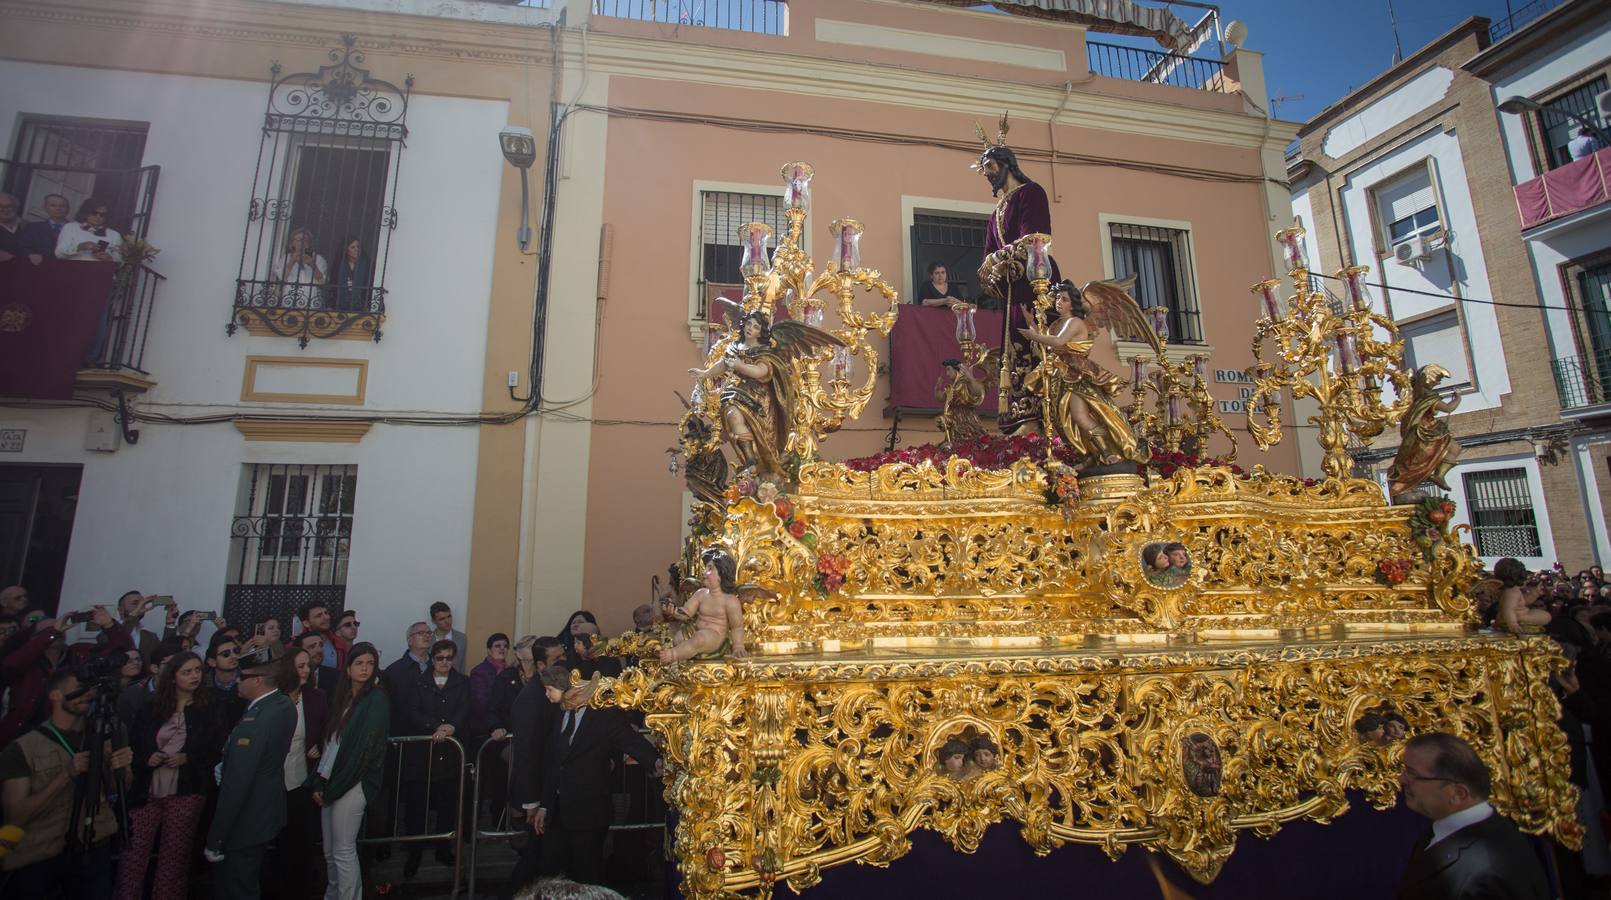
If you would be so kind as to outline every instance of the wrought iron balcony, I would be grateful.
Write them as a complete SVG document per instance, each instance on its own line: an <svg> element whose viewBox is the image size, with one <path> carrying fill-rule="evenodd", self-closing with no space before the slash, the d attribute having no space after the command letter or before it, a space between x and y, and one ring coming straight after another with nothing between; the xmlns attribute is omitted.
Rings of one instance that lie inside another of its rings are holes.
<svg viewBox="0 0 1611 900"><path fill-rule="evenodd" d="M385 310L385 289L380 287L295 284L274 280L241 279L237 283L232 320L226 329L232 336L238 328L245 328L251 335L296 337L304 348L312 338L366 337L377 342L381 341Z"/></svg>
<svg viewBox="0 0 1611 900"><path fill-rule="evenodd" d="M1611 350L1603 350L1584 355L1555 359L1552 363L1559 401L1563 411L1583 409L1611 402Z"/></svg>
<svg viewBox="0 0 1611 900"><path fill-rule="evenodd" d="M1089 69L1094 75L1219 92L1224 89L1223 65L1221 61L1091 41L1087 41Z"/></svg>
<svg viewBox="0 0 1611 900"><path fill-rule="evenodd" d="M1534 0L1511 11L1509 15L1492 23L1489 30L1490 43L1496 43L1528 25L1562 4L1566 0Z"/></svg>
<svg viewBox="0 0 1611 900"><path fill-rule="evenodd" d="M144 356L153 312L160 286L167 279L144 263L120 267L114 280L105 315L105 324L86 361L86 369L107 372L124 372L147 376ZM81 373L79 381L86 381L85 375Z"/></svg>

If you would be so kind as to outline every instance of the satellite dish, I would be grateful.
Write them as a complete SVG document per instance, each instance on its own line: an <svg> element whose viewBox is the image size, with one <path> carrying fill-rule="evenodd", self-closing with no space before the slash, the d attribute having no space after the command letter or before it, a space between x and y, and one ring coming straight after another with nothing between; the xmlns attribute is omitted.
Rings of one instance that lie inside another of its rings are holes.
<svg viewBox="0 0 1611 900"><path fill-rule="evenodd" d="M1244 43L1247 37L1247 26L1238 19L1227 24L1224 34L1224 42L1234 49L1240 48Z"/></svg>

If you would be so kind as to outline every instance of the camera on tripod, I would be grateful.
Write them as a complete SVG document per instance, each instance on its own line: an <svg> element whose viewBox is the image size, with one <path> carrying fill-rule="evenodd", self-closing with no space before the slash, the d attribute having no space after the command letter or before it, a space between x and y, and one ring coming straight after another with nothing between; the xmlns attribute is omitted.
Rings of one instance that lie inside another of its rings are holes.
<svg viewBox="0 0 1611 900"><path fill-rule="evenodd" d="M93 690L111 689L115 693L119 688L120 671L128 662L131 656L126 652L119 651L102 656L93 656L83 662L78 668L81 693Z"/></svg>

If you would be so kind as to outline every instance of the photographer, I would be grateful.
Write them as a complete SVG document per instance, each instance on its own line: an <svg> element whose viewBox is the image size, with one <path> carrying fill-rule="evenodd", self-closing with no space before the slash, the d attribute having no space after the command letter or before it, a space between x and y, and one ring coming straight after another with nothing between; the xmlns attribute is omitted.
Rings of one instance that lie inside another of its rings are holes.
<svg viewBox="0 0 1611 900"><path fill-rule="evenodd" d="M306 228L297 228L289 236L287 250L281 273L281 280L288 285L303 286L321 286L327 283L329 269L326 259L314 251L315 240L311 231Z"/></svg>
<svg viewBox="0 0 1611 900"><path fill-rule="evenodd" d="M82 834L68 835L74 821L89 813L101 793L75 789L78 778L89 773L91 754L85 747L85 718L95 694L94 688L81 690L79 674L65 667L52 674L44 687L51 709L49 719L37 729L25 733L0 752L0 793L9 823L26 829L22 841L0 864L10 875L7 892L16 897L43 897L58 885L70 885L67 895L84 900L105 900L111 896L113 872L113 839L119 827L113 805L102 801L94 812L89 844L69 849L69 837L77 841ZM107 744L102 757L108 778L101 785L107 787L121 783L121 773L129 768L134 754L126 747L114 750Z"/></svg>
<svg viewBox="0 0 1611 900"><path fill-rule="evenodd" d="M44 718L44 687L53 669L61 665L79 665L90 659L103 658L134 650L134 644L124 629L115 623L105 607L97 606L90 610L72 614L62 619L51 619L41 610L30 611L23 622L29 633L13 635L12 643L0 648L0 679L9 690L9 707L4 717L0 717L0 747ZM98 640L67 646L64 629L91 622L102 629Z"/></svg>

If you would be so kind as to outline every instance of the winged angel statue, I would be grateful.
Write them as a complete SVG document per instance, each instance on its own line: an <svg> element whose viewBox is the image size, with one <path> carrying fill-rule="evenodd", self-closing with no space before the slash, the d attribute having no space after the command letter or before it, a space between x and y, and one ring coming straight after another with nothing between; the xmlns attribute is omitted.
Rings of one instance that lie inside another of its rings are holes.
<svg viewBox="0 0 1611 900"><path fill-rule="evenodd" d="M695 411L703 407L712 380L717 380L720 431L737 455L737 471L777 481L786 480L783 461L798 402L791 365L799 360L812 365L812 358L822 350L845 346L837 336L790 318L772 324L764 312L751 311L738 320L739 334L708 367L688 370L700 381L693 404ZM730 317L739 314L736 305L723 304Z"/></svg>
<svg viewBox="0 0 1611 900"><path fill-rule="evenodd" d="M1124 382L1092 361L1090 355L1098 329L1143 339L1160 352L1159 337L1130 292L1136 279L1132 276L1121 280L1088 282L1082 290L1066 279L1055 286L1054 321L1041 331L1034 322L1019 330L1022 336L1043 348L1043 363L1026 378L1025 387L1043 396L1047 428L1071 447L1087 466L1112 465L1126 460L1143 463L1147 458L1114 398Z"/></svg>

